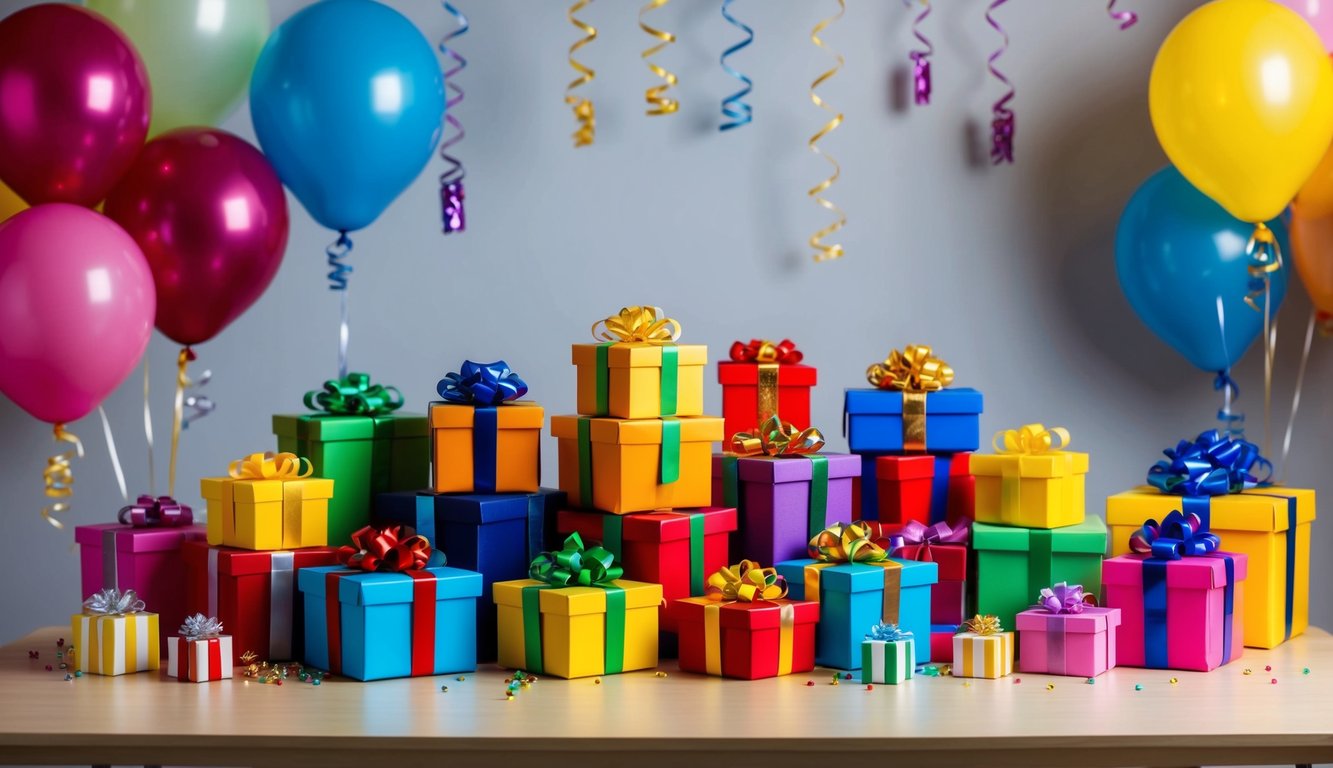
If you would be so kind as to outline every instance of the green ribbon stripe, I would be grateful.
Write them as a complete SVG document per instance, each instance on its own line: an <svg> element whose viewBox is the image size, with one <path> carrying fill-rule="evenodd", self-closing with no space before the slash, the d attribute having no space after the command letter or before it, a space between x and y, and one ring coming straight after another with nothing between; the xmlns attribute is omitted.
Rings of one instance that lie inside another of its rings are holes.
<svg viewBox="0 0 1333 768"><path fill-rule="evenodd" d="M813 538L826 528L829 482L828 458L820 455L809 455L812 466L812 475L810 487L808 509L808 536Z"/></svg>
<svg viewBox="0 0 1333 768"><path fill-rule="evenodd" d="M705 552L704 543L706 519L703 513L692 513L690 517L690 596L701 596L705 594Z"/></svg>
<svg viewBox="0 0 1333 768"><path fill-rule="evenodd" d="M577 427L580 507L591 509L593 505L592 483L593 479L592 454L590 431L590 420L586 417L579 417Z"/></svg>
<svg viewBox="0 0 1333 768"><path fill-rule="evenodd" d="M616 674L623 671L624 659L624 644L626 629L626 619L627 603L625 589L607 584L598 584L606 593L606 599L604 665L604 674Z"/></svg>
<svg viewBox="0 0 1333 768"><path fill-rule="evenodd" d="M612 584L593 584L606 592L604 674L616 674L623 671L627 612L627 597L624 589ZM545 674L543 655L539 594L542 590L555 588L548 584L524 586L522 594L523 628L524 638L525 670L538 674Z"/></svg>
<svg viewBox="0 0 1333 768"><path fill-rule="evenodd" d="M522 587L522 611L524 640L525 670L535 673L544 674L539 591L553 587L547 583Z"/></svg>
<svg viewBox="0 0 1333 768"><path fill-rule="evenodd" d="M723 506L736 509L739 505L738 456L726 455L723 458Z"/></svg>
<svg viewBox="0 0 1333 768"><path fill-rule="evenodd" d="M616 515L607 514L602 516L602 546L611 553L616 561L623 562L623 533L623 521L621 517Z"/></svg>
<svg viewBox="0 0 1333 768"><path fill-rule="evenodd" d="M661 423L662 428L661 454L659 483L664 485L676 482L679 478L680 472L680 458L681 426L679 421L674 418L664 418Z"/></svg>
<svg viewBox="0 0 1333 768"><path fill-rule="evenodd" d="M1035 595L1042 589L1050 586L1053 582L1053 564L1052 533L1051 529L1031 529L1029 535L1028 574L1028 595Z"/></svg>
<svg viewBox="0 0 1333 768"><path fill-rule="evenodd" d="M679 349L674 345L663 345L661 349L660 396L660 416L673 416L677 413L678 379L678 365Z"/></svg>
<svg viewBox="0 0 1333 768"><path fill-rule="evenodd" d="M609 348L616 342L607 342L597 345L595 365L595 390L596 394L595 415L606 415L609 411Z"/></svg>
<svg viewBox="0 0 1333 768"><path fill-rule="evenodd" d="M674 416L678 409L678 388L679 348L673 344L661 345L660 396L660 416ZM595 415L606 415L609 411L609 348L618 342L606 342L597 345L595 363Z"/></svg>

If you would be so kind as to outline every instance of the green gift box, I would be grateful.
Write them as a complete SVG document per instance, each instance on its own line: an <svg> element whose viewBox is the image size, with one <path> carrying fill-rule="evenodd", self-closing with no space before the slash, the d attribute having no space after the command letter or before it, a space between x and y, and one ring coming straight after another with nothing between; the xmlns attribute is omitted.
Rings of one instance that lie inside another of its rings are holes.
<svg viewBox="0 0 1333 768"><path fill-rule="evenodd" d="M1082 585L1086 593L1099 596L1101 584L1101 566L1107 543L1107 527L1099 517L1087 517L1081 524L1051 529L1035 529L974 523L972 533L977 562L977 610L980 614L998 616L1003 627L1012 627L1017 613L1027 610L1037 601L1040 590L1059 582Z"/></svg>

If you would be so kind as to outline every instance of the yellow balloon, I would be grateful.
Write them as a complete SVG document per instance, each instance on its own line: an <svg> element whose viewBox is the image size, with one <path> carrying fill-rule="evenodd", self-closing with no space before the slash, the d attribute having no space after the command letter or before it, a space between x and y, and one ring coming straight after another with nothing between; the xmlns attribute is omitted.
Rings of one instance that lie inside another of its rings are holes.
<svg viewBox="0 0 1333 768"><path fill-rule="evenodd" d="M1150 76L1149 99L1152 122L1160 143L1172 163L1195 186L1241 220L1258 223L1276 217L1310 177L1333 138L1333 68L1317 34L1300 15L1270 0L1215 0L1191 12L1169 34L1158 51Z"/></svg>
<svg viewBox="0 0 1333 768"><path fill-rule="evenodd" d="M28 207L24 200L15 193L2 182L0 182L0 223Z"/></svg>

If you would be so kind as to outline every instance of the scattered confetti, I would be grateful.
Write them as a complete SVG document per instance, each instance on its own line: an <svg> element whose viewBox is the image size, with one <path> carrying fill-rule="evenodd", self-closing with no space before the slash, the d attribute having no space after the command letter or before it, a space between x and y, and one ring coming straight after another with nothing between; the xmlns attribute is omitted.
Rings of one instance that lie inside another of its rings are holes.
<svg viewBox="0 0 1333 768"><path fill-rule="evenodd" d="M72 675L67 673L64 679L68 682L73 680L73 676Z"/></svg>
<svg viewBox="0 0 1333 768"><path fill-rule="evenodd" d="M1136 684L1134 688L1136 692L1137 691L1141 691L1144 689L1143 688L1142 684Z"/></svg>
<svg viewBox="0 0 1333 768"><path fill-rule="evenodd" d="M1308 667L1304 667L1306 668L1303 668L1302 673L1304 675L1308 675L1310 674L1310 670Z"/></svg>
<svg viewBox="0 0 1333 768"><path fill-rule="evenodd" d="M82 677L83 675L83 671L81 670L75 670L74 675L76 677Z"/></svg>
<svg viewBox="0 0 1333 768"><path fill-rule="evenodd" d="M1177 685L1179 681L1177 677L1171 677L1168 682L1172 685Z"/></svg>
<svg viewBox="0 0 1333 768"><path fill-rule="evenodd" d="M442 693L443 692L447 693L448 689L447 685L442 685L440 689Z"/></svg>
<svg viewBox="0 0 1333 768"><path fill-rule="evenodd" d="M65 639L63 638L58 638L57 642L56 643L57 647L63 647L65 643Z"/></svg>
<svg viewBox="0 0 1333 768"><path fill-rule="evenodd" d="M275 686L276 685L281 686L283 683L282 679L278 679L274 681Z"/></svg>
<svg viewBox="0 0 1333 768"><path fill-rule="evenodd" d="M1270 684L1275 685L1276 685L1278 681L1277 680L1276 678L1272 678L1270 681Z"/></svg>
<svg viewBox="0 0 1333 768"><path fill-rule="evenodd" d="M852 680L852 676L850 673L846 673L844 677L845 680Z"/></svg>
<svg viewBox="0 0 1333 768"><path fill-rule="evenodd" d="M1021 684L1022 681L1021 678L1014 678L1012 683L1017 684Z"/></svg>
<svg viewBox="0 0 1333 768"><path fill-rule="evenodd" d="M465 681L465 677L460 675L455 679L460 682Z"/></svg>
<svg viewBox="0 0 1333 768"><path fill-rule="evenodd" d="M873 685L871 684L867 684L866 686L866 690L873 690Z"/></svg>
<svg viewBox="0 0 1333 768"><path fill-rule="evenodd" d="M936 677L940 676L940 672L939 667L932 665L928 665L921 670L921 673L925 676Z"/></svg>
<svg viewBox="0 0 1333 768"><path fill-rule="evenodd" d="M967 681L963 681L963 687L968 688L966 687L971 687L971 683Z"/></svg>
<svg viewBox="0 0 1333 768"><path fill-rule="evenodd" d="M317 686L321 685L321 679L317 678L316 678L311 681L312 685Z"/></svg>
<svg viewBox="0 0 1333 768"><path fill-rule="evenodd" d="M1048 683L1046 686L1046 690L1050 691L1055 689L1055 685L1052 683Z"/></svg>
<svg viewBox="0 0 1333 768"><path fill-rule="evenodd" d="M595 677L593 681L595 685L600 685L602 681L600 677Z"/></svg>
<svg viewBox="0 0 1333 768"><path fill-rule="evenodd" d="M664 678L668 677L667 673L663 671L655 671L655 677Z"/></svg>
<svg viewBox="0 0 1333 768"><path fill-rule="evenodd" d="M1266 665L1264 669L1265 669L1266 672L1270 672L1273 670L1272 669L1271 665Z"/></svg>
<svg viewBox="0 0 1333 768"><path fill-rule="evenodd" d="M57 659L63 658L63 653L59 651L57 651L56 656Z"/></svg>
<svg viewBox="0 0 1333 768"><path fill-rule="evenodd" d="M1090 685L1094 685L1095 683L1095 679L1091 677L1090 677L1086 679L1086 684Z"/></svg>
<svg viewBox="0 0 1333 768"><path fill-rule="evenodd" d="M514 693L510 692L506 694L506 701L513 701L515 698Z"/></svg>
<svg viewBox="0 0 1333 768"><path fill-rule="evenodd" d="M1246 667L1243 671L1243 675L1252 675L1252 670Z"/></svg>
<svg viewBox="0 0 1333 768"><path fill-rule="evenodd" d="M45 671L49 672L53 670L53 666L49 664L45 666Z"/></svg>
<svg viewBox="0 0 1333 768"><path fill-rule="evenodd" d="M29 650L28 653L28 659L39 659L39 651Z"/></svg>
<svg viewBox="0 0 1333 768"><path fill-rule="evenodd" d="M806 685L808 687L813 687L816 683L812 680L807 680Z"/></svg>
<svg viewBox="0 0 1333 768"><path fill-rule="evenodd" d="M62 662L62 663L59 664L59 668L63 670L67 669L68 668L68 664Z"/></svg>

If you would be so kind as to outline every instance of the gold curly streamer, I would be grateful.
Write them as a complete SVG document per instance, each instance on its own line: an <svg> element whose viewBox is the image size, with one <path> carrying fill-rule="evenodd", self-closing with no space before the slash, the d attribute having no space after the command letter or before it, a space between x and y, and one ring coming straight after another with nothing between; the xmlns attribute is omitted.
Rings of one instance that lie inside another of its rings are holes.
<svg viewBox="0 0 1333 768"><path fill-rule="evenodd" d="M829 51L836 57L836 65L816 78L810 86L810 97L815 106L836 115L807 141L811 151L828 161L833 167L833 174L808 190L808 196L836 217L834 222L814 233L809 240L809 245L815 250L814 259L819 262L841 258L846 253L840 243L826 244L822 240L844 228L847 220L845 213L835 204L822 196L840 177L840 166L834 158L820 149L817 145L820 140L840 126L844 118L843 114L832 109L815 93L818 87L838 73L845 63L844 57L831 49L819 38L819 33L843 16L845 12L845 0L838 0L839 10L835 15L822 20L813 27L810 37L814 45Z"/></svg>
<svg viewBox="0 0 1333 768"><path fill-rule="evenodd" d="M572 90L590 82L595 78L595 71L574 59L575 52L596 38L598 33L595 28L576 18L574 14L592 2L592 0L577 0L568 8L567 17L570 23L584 33L585 37L578 40L569 47L568 63L580 75L566 86L565 103L571 107L579 127L572 135L575 148L592 145L595 134L595 113L593 103L589 98L572 94Z"/></svg>
<svg viewBox="0 0 1333 768"><path fill-rule="evenodd" d="M53 430L54 440L72 444L73 448L58 453L48 458L43 474L46 497L53 499L66 499L73 495L73 476L71 462L75 457L82 458L84 454L81 439L66 430L64 423L55 423ZM45 506L41 512L42 517L56 529L63 529L65 524L54 516L70 509L70 504L65 501L55 501Z"/></svg>
<svg viewBox="0 0 1333 768"><path fill-rule="evenodd" d="M664 115L678 112L679 101L664 94L679 81L674 74L650 61L652 57L677 40L671 33L653 28L644 23L643 18L646 13L666 5L670 0L651 0L639 11L639 25L642 31L662 42L645 49L641 55L652 73L666 82L664 84L648 88L645 94L645 100L650 106L646 111L646 115Z"/></svg>

